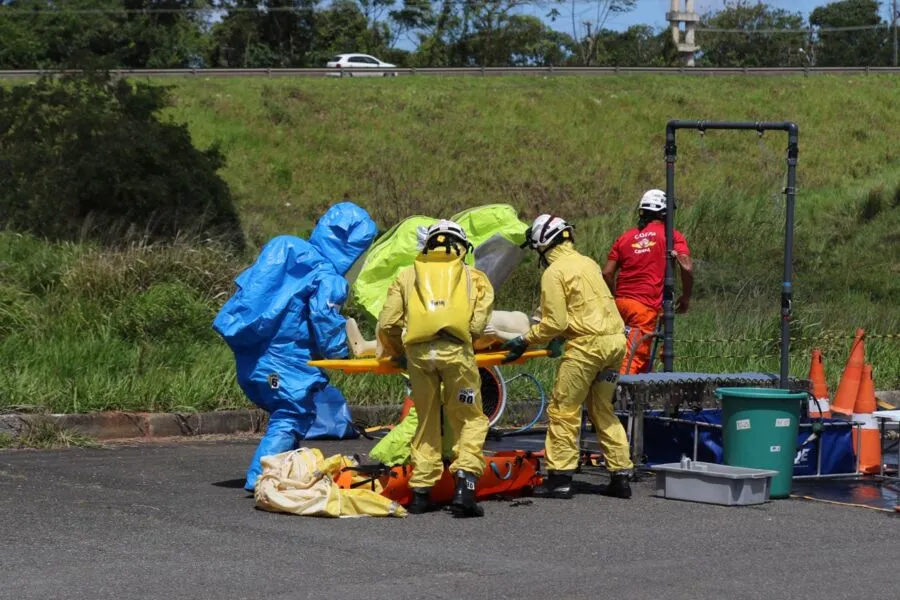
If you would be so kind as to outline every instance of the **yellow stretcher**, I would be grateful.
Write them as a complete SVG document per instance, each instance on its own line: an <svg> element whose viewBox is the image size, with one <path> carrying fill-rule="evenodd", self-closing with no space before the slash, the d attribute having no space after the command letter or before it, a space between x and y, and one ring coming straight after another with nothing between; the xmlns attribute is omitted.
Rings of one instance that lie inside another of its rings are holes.
<svg viewBox="0 0 900 600"><path fill-rule="evenodd" d="M367 359L347 359L319 360L307 361L309 366L327 369L339 370L349 374L363 373L392 374L403 372L387 358L377 359L369 358ZM501 365L507 352L480 352L475 354L476 362L479 367L489 367ZM549 351L543 349L527 351L520 358L507 364L520 364L528 360L547 356Z"/></svg>

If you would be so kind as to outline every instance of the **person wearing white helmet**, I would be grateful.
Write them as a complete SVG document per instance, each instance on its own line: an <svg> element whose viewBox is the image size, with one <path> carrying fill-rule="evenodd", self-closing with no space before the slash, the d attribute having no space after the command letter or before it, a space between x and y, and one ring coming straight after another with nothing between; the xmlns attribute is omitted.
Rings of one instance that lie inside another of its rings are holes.
<svg viewBox="0 0 900 600"><path fill-rule="evenodd" d="M509 362L521 356L530 345L549 344L550 356L562 356L562 342L566 347L557 374L547 411L549 423L545 444L545 454L548 477L534 492L537 496L567 498L572 497L572 476L579 463L578 439L582 416L582 406L587 402L588 413L597 433L611 478L605 494L625 499L631 496L629 481L633 469L626 432L612 408L618 376L617 370L625 352L624 325L597 263L575 250L572 226L557 216L543 214L535 220L527 233L526 244L539 252L541 265L545 268L541 278L541 318L525 335L503 344L508 351L504 361Z"/></svg>
<svg viewBox="0 0 900 600"><path fill-rule="evenodd" d="M433 510L429 492L442 476L442 410L453 434L453 451L455 458L450 467L456 478L456 490L450 508L461 517L483 516L483 510L475 501L474 488L484 469L483 446L490 425L482 409L480 377L474 354L473 341L482 335L491 315L494 293L487 276L466 264L463 257L473 250L464 230L452 221L442 220L428 228L420 252L413 265L403 270L389 289L385 303L379 316L376 334L381 346L381 354L388 356L408 371L412 399L418 416L418 425L410 447L414 469L410 481L414 496L408 512L417 514Z"/></svg>
<svg viewBox="0 0 900 600"><path fill-rule="evenodd" d="M612 246L602 273L608 285L614 293L617 307L626 325L628 342L628 350L619 372L632 374L645 372L650 363L651 338L648 334L655 332L661 308L666 265L666 253L665 221L667 204L665 191L652 188L644 194L639 203L639 218L637 226L623 233ZM676 230L674 236L674 250L681 272L682 294L676 303L676 310L681 313L688 311L693 284L692 263L687 242L682 233Z"/></svg>

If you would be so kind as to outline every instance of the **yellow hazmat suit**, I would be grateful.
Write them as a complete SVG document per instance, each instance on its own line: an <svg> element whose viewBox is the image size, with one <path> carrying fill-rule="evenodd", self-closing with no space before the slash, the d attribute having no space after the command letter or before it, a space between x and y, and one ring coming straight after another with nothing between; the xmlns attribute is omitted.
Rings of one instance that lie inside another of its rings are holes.
<svg viewBox="0 0 900 600"><path fill-rule="evenodd" d="M578 253L571 242L564 242L547 252L545 256L549 264L541 277L541 321L533 326L523 338L530 345L546 344L558 336L568 340L548 407L549 426L546 441L546 464L549 472L571 472L577 467L578 459L577 441L581 422L581 407L588 401L588 413L596 429L609 472L633 469L626 433L612 408L618 372L626 347L623 322L597 262Z"/></svg>
<svg viewBox="0 0 900 600"><path fill-rule="evenodd" d="M380 484L374 489L359 488L343 489L335 482L344 467L355 466L356 460L337 454L326 459L319 449L301 448L296 450L263 457L261 461L263 470L255 488L256 506L262 510L308 516L337 517L382 516L405 517L408 513L402 506L381 494ZM357 480L363 481L364 477L358 475Z"/></svg>
<svg viewBox="0 0 900 600"><path fill-rule="evenodd" d="M418 255L414 265L402 271L390 288L379 318L377 332L383 355L394 356L406 355L413 402L420 420L410 448L414 470L409 487L426 488L434 486L442 475L441 406L455 436L453 448L455 460L450 467L453 472L461 470L480 478L484 468L483 447L489 425L482 409L479 372L475 362L473 340L481 335L490 318L493 304L493 290L487 277L479 271L464 264L462 256L437 248Z"/></svg>

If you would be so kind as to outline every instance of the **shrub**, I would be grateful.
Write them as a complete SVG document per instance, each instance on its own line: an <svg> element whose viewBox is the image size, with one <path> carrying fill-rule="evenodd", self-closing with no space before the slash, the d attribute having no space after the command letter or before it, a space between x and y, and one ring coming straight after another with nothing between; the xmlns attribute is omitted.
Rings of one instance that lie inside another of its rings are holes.
<svg viewBox="0 0 900 600"><path fill-rule="evenodd" d="M56 240L95 239L107 245L127 239L171 240L182 234L221 237L238 247L244 245L239 220L227 185L217 172L225 162L217 146L202 151L194 148L186 125L160 120L159 113L167 104L168 88L112 79L108 74L84 74L42 78L35 83L0 89L0 174L5 182L0 191L0 221L6 226Z"/></svg>

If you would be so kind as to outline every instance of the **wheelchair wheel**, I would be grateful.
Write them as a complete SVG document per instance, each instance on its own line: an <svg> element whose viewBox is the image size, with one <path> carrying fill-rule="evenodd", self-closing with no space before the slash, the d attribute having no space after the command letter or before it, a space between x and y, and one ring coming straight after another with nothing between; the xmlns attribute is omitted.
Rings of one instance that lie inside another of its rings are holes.
<svg viewBox="0 0 900 600"><path fill-rule="evenodd" d="M505 408L506 400L506 385L498 367L494 366L489 368L479 368L479 373L481 377L481 391L483 410L489 421L489 426L493 427L498 422L502 415Z"/></svg>

